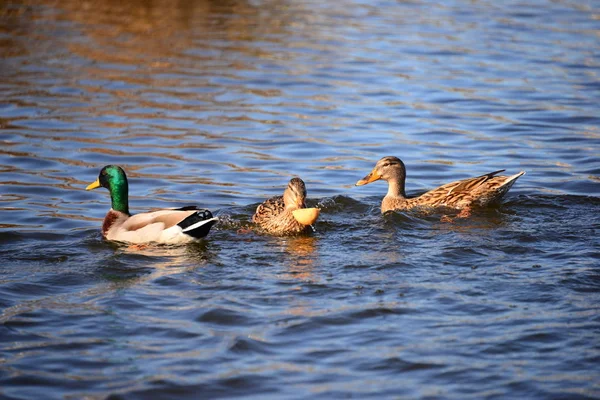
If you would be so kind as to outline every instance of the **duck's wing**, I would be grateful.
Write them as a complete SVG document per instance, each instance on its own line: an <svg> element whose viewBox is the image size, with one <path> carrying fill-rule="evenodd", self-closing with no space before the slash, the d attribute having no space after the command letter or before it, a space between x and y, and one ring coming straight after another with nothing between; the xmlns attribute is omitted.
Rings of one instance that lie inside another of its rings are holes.
<svg viewBox="0 0 600 400"><path fill-rule="evenodd" d="M285 209L284 201L282 196L276 196L268 199L257 207L256 211L252 218L252 222L260 224L273 218L277 216L282 213Z"/></svg>
<svg viewBox="0 0 600 400"><path fill-rule="evenodd" d="M485 174L477 177L456 181L449 184L445 185L439 189L443 188L448 189L447 196L458 196L466 194L473 193L477 192L483 188L494 186L495 185L491 185L494 181L498 182L502 180L493 179L497 174L505 171L505 169L500 170Z"/></svg>
<svg viewBox="0 0 600 400"><path fill-rule="evenodd" d="M512 176L498 176L496 175L506 170L503 169L472 178L469 178L449 183L425 193L414 200L423 205L455 207L459 208L468 206L474 203L485 205L501 198L510 188L516 179L525 173L524 171Z"/></svg>

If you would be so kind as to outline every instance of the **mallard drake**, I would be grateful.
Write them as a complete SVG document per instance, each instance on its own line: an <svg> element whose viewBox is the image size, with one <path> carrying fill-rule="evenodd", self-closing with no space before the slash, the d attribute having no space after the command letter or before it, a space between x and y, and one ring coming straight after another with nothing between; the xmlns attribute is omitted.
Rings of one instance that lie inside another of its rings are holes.
<svg viewBox="0 0 600 400"><path fill-rule="evenodd" d="M121 167L114 165L108 165L101 169L98 179L86 187L86 190L91 190L101 187L107 188L110 193L112 206L106 215L102 227L102 236L109 240L139 244L143 244L152 242L166 244L173 244L186 243L206 236L218 218L214 218L210 211L192 206L174 209L162 209L133 215L129 213L128 200L128 182L125 172Z"/></svg>
<svg viewBox="0 0 600 400"><path fill-rule="evenodd" d="M306 194L306 190L305 183L299 178L292 178L282 196L276 196L268 199L257 207L256 211L252 218L252 222L256 223L264 230L270 233L282 235L309 232L312 230L311 226L317 220L319 213L319 208L306 208L305 204Z"/></svg>
<svg viewBox="0 0 600 400"><path fill-rule="evenodd" d="M371 172L365 177L357 182L355 186L361 186L379 180L385 180L388 184L388 191L381 204L382 213L392 210L406 210L419 207L443 207L466 210L473 206L485 206L499 201L508 191L517 179L526 172L522 171L512 176L496 176L501 170L496 171L476 177L452 182L444 185L413 198L407 198L405 191L406 168L403 162L398 157L388 156L379 160Z"/></svg>

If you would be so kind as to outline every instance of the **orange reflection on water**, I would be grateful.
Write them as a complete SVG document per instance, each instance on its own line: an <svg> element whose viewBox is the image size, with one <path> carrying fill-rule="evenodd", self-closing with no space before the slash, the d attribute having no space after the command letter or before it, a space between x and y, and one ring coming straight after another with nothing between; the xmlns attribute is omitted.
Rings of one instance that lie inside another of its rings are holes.
<svg viewBox="0 0 600 400"><path fill-rule="evenodd" d="M285 240L284 250L289 256L290 263L287 266L287 273L283 276L293 279L305 281L315 279L313 272L315 260L315 254L317 238L313 236L307 236L305 237L293 237Z"/></svg>

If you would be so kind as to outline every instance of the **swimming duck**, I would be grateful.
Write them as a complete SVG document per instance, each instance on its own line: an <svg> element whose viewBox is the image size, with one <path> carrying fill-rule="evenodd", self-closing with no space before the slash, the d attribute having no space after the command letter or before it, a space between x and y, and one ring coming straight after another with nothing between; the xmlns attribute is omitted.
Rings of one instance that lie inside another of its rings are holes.
<svg viewBox="0 0 600 400"><path fill-rule="evenodd" d="M98 179L86 187L86 190L91 190L101 187L107 188L110 193L112 206L106 215L102 227L102 236L108 240L140 244L144 244L152 242L166 244L172 244L187 243L206 236L218 218L214 218L210 211L191 206L175 209L162 209L133 215L129 213L128 200L128 182L125 172L121 167L114 165L108 165L101 169Z"/></svg>
<svg viewBox="0 0 600 400"><path fill-rule="evenodd" d="M388 182L388 191L381 204L382 213L392 210L406 210L418 207L444 207L464 210L459 216L468 216L468 210L473 206L485 206L499 201L508 191L517 179L526 172L522 171L512 176L497 176L503 169L476 177L452 182L444 185L413 198L407 198L405 191L406 168L403 162L398 157L388 156L379 160L371 172L365 177L357 182L355 186L361 186L381 179Z"/></svg>
<svg viewBox="0 0 600 400"><path fill-rule="evenodd" d="M317 220L319 213L319 208L306 208L305 202L306 196L306 189L305 184L301 179L296 177L291 179L283 195L270 198L258 206L255 213L252 218L252 222L257 224L266 231L273 234L284 235L295 234L309 232L313 229L311 226Z"/></svg>

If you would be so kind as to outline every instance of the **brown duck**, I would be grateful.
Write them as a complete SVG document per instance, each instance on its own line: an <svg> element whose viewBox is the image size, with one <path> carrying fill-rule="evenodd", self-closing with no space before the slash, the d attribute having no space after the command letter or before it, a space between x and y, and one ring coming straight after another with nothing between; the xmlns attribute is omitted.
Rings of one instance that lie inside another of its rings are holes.
<svg viewBox="0 0 600 400"><path fill-rule="evenodd" d="M505 170L500 170L472 178L452 182L429 191L417 197L410 198L406 197L405 188L406 172L404 163L398 157L388 156L379 160L369 175L358 181L355 186L361 186L381 179L388 182L388 191L381 204L382 213L392 210L406 210L419 207L445 207L463 210L459 216L465 217L469 215L470 208L474 206L484 206L498 202L508 191L517 179L526 172L522 171L512 176L496 176Z"/></svg>
<svg viewBox="0 0 600 400"><path fill-rule="evenodd" d="M252 218L252 222L256 223L264 230L269 233L280 235L296 234L310 232L312 229L311 225L317 220L319 213L319 208L306 208L305 202L306 196L306 188L304 182L299 178L292 178L282 196L276 196L268 199L257 207L256 211Z"/></svg>

